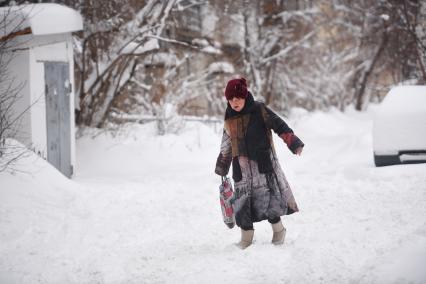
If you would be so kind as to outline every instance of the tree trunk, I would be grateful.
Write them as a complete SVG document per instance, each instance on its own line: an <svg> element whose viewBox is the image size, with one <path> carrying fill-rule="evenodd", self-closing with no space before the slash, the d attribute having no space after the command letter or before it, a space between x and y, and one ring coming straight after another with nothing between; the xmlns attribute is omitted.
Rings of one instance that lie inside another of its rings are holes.
<svg viewBox="0 0 426 284"><path fill-rule="evenodd" d="M117 95L120 93L120 89L124 88L130 80L131 80L135 73L136 68L138 64L138 60L136 59L135 58L133 64L131 68L130 74L125 83L120 87L120 84L121 78L125 69L121 72L120 77L116 85L116 89L114 93L114 97L109 101L105 111L103 114L101 121L98 123L98 127L101 128L104 126L113 105L116 100Z"/></svg>
<svg viewBox="0 0 426 284"><path fill-rule="evenodd" d="M264 89L265 91L265 102L267 105L270 104L273 99L272 95L273 89L274 77L276 65L276 60L274 60L268 64L265 77L266 77Z"/></svg>
<svg viewBox="0 0 426 284"><path fill-rule="evenodd" d="M365 98L365 91L368 81L368 80L384 50L388 40L388 36L387 35L384 31L381 42L375 53L371 63L363 74L359 89L358 87L355 94L356 104L356 110L360 111L362 110Z"/></svg>

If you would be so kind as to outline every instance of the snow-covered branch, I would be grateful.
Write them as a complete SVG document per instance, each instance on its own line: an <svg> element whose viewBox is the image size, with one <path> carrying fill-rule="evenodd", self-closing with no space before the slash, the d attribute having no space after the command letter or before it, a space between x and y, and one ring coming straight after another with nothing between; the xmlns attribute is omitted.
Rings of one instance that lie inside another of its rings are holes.
<svg viewBox="0 0 426 284"><path fill-rule="evenodd" d="M299 40L295 42L292 43L292 44L281 50L277 53L271 56L262 59L259 61L263 64L265 64L280 57L286 56L288 54L293 50L298 47L299 47L305 43L309 40L315 35L317 31L315 29L304 36Z"/></svg>

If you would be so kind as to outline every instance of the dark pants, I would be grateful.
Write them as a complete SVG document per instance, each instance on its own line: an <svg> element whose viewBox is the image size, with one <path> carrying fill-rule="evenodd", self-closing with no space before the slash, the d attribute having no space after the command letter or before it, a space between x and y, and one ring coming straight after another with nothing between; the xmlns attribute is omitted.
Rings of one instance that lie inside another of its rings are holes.
<svg viewBox="0 0 426 284"><path fill-rule="evenodd" d="M281 219L278 215L278 217L272 219L268 219L268 222L272 224L275 224L281 221ZM245 227L241 226L242 231L243 230L252 230L254 229L253 225Z"/></svg>

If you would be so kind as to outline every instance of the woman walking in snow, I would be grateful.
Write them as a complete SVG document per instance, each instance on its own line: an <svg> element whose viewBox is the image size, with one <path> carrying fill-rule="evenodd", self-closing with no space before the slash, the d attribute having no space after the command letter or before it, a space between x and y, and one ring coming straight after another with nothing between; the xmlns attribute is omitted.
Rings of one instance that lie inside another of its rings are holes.
<svg viewBox="0 0 426 284"><path fill-rule="evenodd" d="M247 89L247 84L245 78L229 80L225 90L225 96L228 102L225 114L225 120L220 152L216 162L215 173L223 177L227 175L231 164L235 190L234 195L234 208L236 223L241 229L241 239L237 246L244 249L252 244L254 233L253 223L267 219L271 224L273 232L272 243L277 245L283 244L286 232L281 220L280 216L291 214L298 211L298 208L289 185L277 159L272 140L272 130L281 137L293 153L300 155L304 146L303 142L298 138L283 120L261 102L255 101L252 95Z"/></svg>

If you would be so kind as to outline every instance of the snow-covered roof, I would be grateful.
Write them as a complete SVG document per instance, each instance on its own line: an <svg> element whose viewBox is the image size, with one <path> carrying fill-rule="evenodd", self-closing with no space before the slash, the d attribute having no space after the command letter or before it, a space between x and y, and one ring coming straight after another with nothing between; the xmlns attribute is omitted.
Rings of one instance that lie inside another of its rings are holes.
<svg viewBox="0 0 426 284"><path fill-rule="evenodd" d="M50 3L42 3L40 4L33 4L16 6L4 7L0 8L0 20L2 23L0 26L0 36L6 36L23 30L27 28L31 28L31 33L35 35L42 35L62 33L77 31L83 29L83 20L81 15L76 11L68 7L62 5Z"/></svg>

